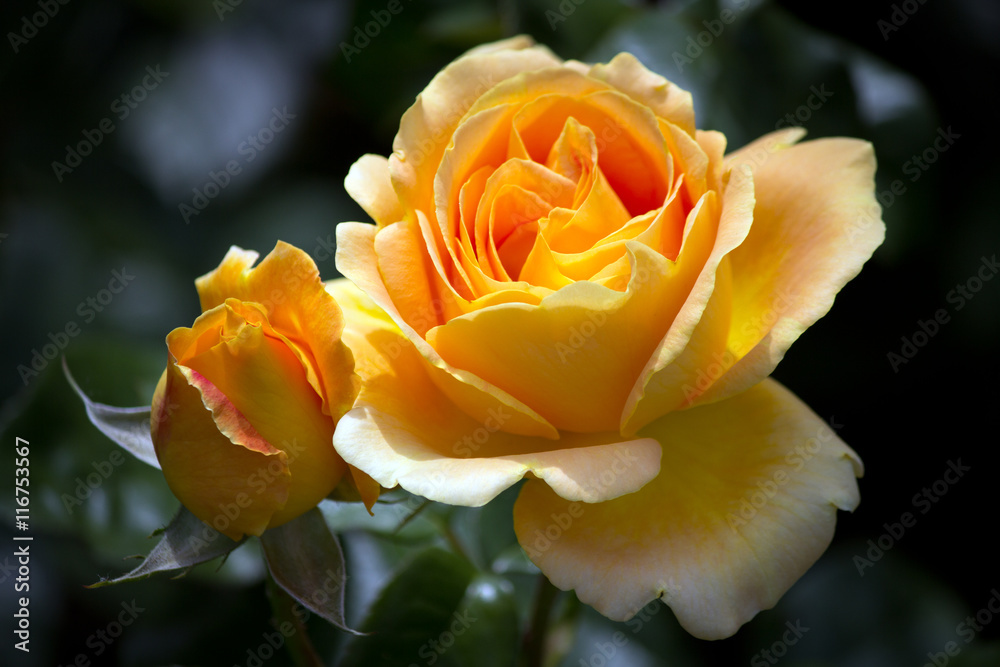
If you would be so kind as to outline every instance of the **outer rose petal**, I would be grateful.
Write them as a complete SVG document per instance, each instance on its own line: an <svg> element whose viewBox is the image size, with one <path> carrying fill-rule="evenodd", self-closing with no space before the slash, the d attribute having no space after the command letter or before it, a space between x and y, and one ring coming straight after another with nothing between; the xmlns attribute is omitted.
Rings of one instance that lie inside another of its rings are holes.
<svg viewBox="0 0 1000 667"><path fill-rule="evenodd" d="M561 497L595 503L637 490L654 477L659 469L660 446L651 438L624 440L615 433L581 435L565 433L559 440L510 434L499 430L513 412L501 406L484 422L475 421L459 408L430 380L423 358L393 322L380 308L346 279L328 282L328 287L346 313L347 328L343 336L356 355L358 372L363 377L362 390L355 408L341 419L334 438L335 447L348 463L364 470L387 489L399 484L410 491L436 501L469 506L481 506L529 473L546 481ZM618 472L609 478L607 471L613 468Z"/></svg>
<svg viewBox="0 0 1000 667"><path fill-rule="evenodd" d="M403 219L404 212L392 187L387 158L367 153L353 164L345 180L345 188L350 196L370 215L380 228Z"/></svg>
<svg viewBox="0 0 1000 667"><path fill-rule="evenodd" d="M350 351L340 340L343 323L342 315L335 301L326 293L315 264L308 254L292 245L279 241L273 250L255 268L251 267L259 254L233 246L217 269L195 280L204 312L222 304L229 298L261 304L266 311L269 323L286 337L304 366L310 384L323 399L323 412L335 419L350 408L358 389L358 378L352 373L353 361Z"/></svg>
<svg viewBox="0 0 1000 667"><path fill-rule="evenodd" d="M224 325L222 339L209 349L186 358L176 351L180 363L204 377L214 379L214 386L221 396L253 424L257 433L272 446L285 452L293 486L286 503L273 508L272 525L278 525L307 511L331 492L346 471L346 466L332 447L334 421L322 413L320 397L309 383L302 364L284 339L276 333L256 306L229 299L226 304L199 317L190 331L195 334L224 310L228 321ZM188 329L177 329L166 340L173 351ZM259 486L267 477L266 467L262 467L252 479Z"/></svg>
<svg viewBox="0 0 1000 667"><path fill-rule="evenodd" d="M683 627L695 636L708 639L728 637L762 609L770 608L824 551L832 539L837 509L853 510L860 500L855 478L862 470L858 456L794 395L773 380L768 380L726 401L666 415L639 433L660 440L664 451L660 476L636 493L596 505L572 508L542 484L525 483L514 509L516 535L532 559L558 588L575 589L579 598L613 620L626 620L651 600L660 597L672 608ZM556 514L575 517L556 539L545 538Z"/></svg>
<svg viewBox="0 0 1000 667"><path fill-rule="evenodd" d="M789 130L770 134L730 157L727 164L748 163L754 171L756 202L753 225L744 243L730 254L733 281L732 320L727 348L729 369L694 404L719 400L748 388L770 374L794 341L831 308L837 293L856 276L886 235L874 189L875 156L870 143L842 138L816 140L786 147L783 143L797 139L800 134ZM758 159L760 146L770 152Z"/></svg>
<svg viewBox="0 0 1000 667"><path fill-rule="evenodd" d="M695 117L691 94L646 68L636 57L629 53L620 53L607 64L596 64L589 70L589 75L608 83L616 89L625 93L637 101L649 107L659 116L678 126L690 135L695 134Z"/></svg>
<svg viewBox="0 0 1000 667"><path fill-rule="evenodd" d="M268 443L222 393L203 377L189 369L178 366L172 358L159 382L153 398L152 427L157 456L169 487L190 511L203 521L220 529L228 537L238 540L246 533L260 535L268 525L275 509L286 503L290 476L285 454ZM252 500L233 521L219 519L222 508L233 502L240 494ZM272 480L262 491L251 483L262 471L268 472Z"/></svg>
<svg viewBox="0 0 1000 667"><path fill-rule="evenodd" d="M445 362L401 316L383 281L376 252L376 229L373 225L358 223L342 223L337 226L337 246L336 261L338 270L362 289L407 335L414 345L419 345L422 354L428 361L429 370L435 383L445 388L452 401L460 402L467 411L485 421L493 410L507 410L511 416L504 425L505 430L526 434L546 436L554 439L558 437L556 429L533 410L515 398L466 371L454 368ZM412 289L417 295L428 297L422 301L425 313L434 314L436 309L420 273L414 269ZM382 231L392 236L396 230L406 232L408 223L400 223ZM405 263L414 257L406 255L400 258Z"/></svg>
<svg viewBox="0 0 1000 667"><path fill-rule="evenodd" d="M754 201L753 183L748 170L744 168L731 172L724 192L721 217L711 254L703 266L697 280L686 295L686 301L633 386L621 418L622 434L631 434L668 412L681 406L698 373L725 349L726 333L730 326L729 316L732 286L727 256L744 241L752 226Z"/></svg>

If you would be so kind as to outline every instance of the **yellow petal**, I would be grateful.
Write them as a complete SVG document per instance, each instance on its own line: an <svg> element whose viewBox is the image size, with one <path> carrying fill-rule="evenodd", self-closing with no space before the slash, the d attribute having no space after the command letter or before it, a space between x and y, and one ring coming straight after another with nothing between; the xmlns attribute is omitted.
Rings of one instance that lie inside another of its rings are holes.
<svg viewBox="0 0 1000 667"><path fill-rule="evenodd" d="M770 379L728 400L667 415L639 433L657 439L664 446L660 475L635 493L595 505L573 505L535 481L524 485L514 509L515 531L527 554L553 583L564 590L575 589L579 598L613 620L626 620L658 596L671 607L683 627L698 638L726 638L761 610L770 608L827 548L833 536L837 509L853 510L860 501L855 476L861 474L861 464L855 453L824 423L789 391Z"/></svg>
<svg viewBox="0 0 1000 667"><path fill-rule="evenodd" d="M258 254L232 247L219 268L195 280L203 310L207 311L222 304L229 298L261 304L265 309L269 323L289 340L302 360L310 383L323 400L323 412L336 418L351 406L358 390L357 378L353 373L353 362L350 352L339 340L343 325L341 313L335 301L326 293L316 265L306 252L280 241L255 269L251 267Z"/></svg>
<svg viewBox="0 0 1000 667"><path fill-rule="evenodd" d="M467 413L482 421L488 418L491 412L502 409L512 414L503 427L509 432L553 438L557 437L556 429L530 407L470 372L450 365L432 348L414 328L408 320L402 317L379 272L381 267L375 248L377 239L375 226L356 223L341 223L337 228L337 268L366 294L395 324L426 361L426 371L440 388ZM411 304L417 316L424 318L424 326L432 326L431 321L441 317L441 310L449 307L449 302L439 297L429 297L421 303L421 298L413 298ZM396 285L410 285L413 290L425 289L430 296L425 275L414 269L408 274L403 270ZM379 236L404 228L397 224L381 230ZM392 256L395 261L423 254ZM386 270L390 270L393 262L386 262ZM418 246L414 244L414 253L421 253Z"/></svg>
<svg viewBox="0 0 1000 667"><path fill-rule="evenodd" d="M528 39L521 38L498 44L494 50L474 50L457 59L436 75L402 117L389 162L390 175L405 211L421 210L430 215L434 208L432 193L434 175L453 133L467 111L479 97L501 82L520 73L558 65L561 61L544 47L534 46Z"/></svg>
<svg viewBox="0 0 1000 667"><path fill-rule="evenodd" d="M590 76L609 83L616 89L625 93L638 102L651 108L656 115L669 121L693 136L695 131L695 118L691 94L673 84L661 76L649 70L632 54L623 52L617 55L608 64L595 64L589 72Z"/></svg>
<svg viewBox="0 0 1000 667"><path fill-rule="evenodd" d="M694 272L686 263L676 265L642 244L631 241L626 243L633 267L628 290L622 292L584 281L573 283L543 299L539 305L509 304L478 310L453 319L427 332L427 340L444 361L487 381L532 408L559 430L578 432L618 431L624 405L635 382L665 332L665 328L682 304L689 284Z"/></svg>
<svg viewBox="0 0 1000 667"><path fill-rule="evenodd" d="M659 445L651 438L622 439L614 433L582 435L563 434L557 439L523 436L504 432L514 413L502 406L491 410L482 422L469 417L429 378L424 360L395 324L373 302L347 281L331 281L327 287L346 311L348 326L344 336L358 358L358 371L365 380L356 408L341 420L335 436L336 447L346 461L364 471L388 489L398 484L410 491L436 501L469 506L481 506L529 473L547 482L560 496L591 503L633 492L649 481L659 468Z"/></svg>
<svg viewBox="0 0 1000 667"><path fill-rule="evenodd" d="M264 440L287 455L287 464L292 477L288 498L283 508L276 508L270 526L279 525L311 508L332 491L346 471L346 467L333 448L334 420L322 412L322 398L309 383L304 368L287 343L263 318L263 313L255 306L230 299L220 309L225 309L227 318L222 328L221 341L210 349L182 360L183 366L210 381L215 388L254 428ZM203 325L204 314L195 324L195 329ZM175 339L168 336L168 345L176 347ZM263 487L262 480L257 479L258 486Z"/></svg>
<svg viewBox="0 0 1000 667"><path fill-rule="evenodd" d="M266 529L275 511L284 505L288 496L290 474L285 453L269 444L223 394L202 376L178 365L172 356L154 394L152 409L152 436L158 460L171 491L189 511L230 538L238 540L245 534L259 535ZM254 482L267 479L262 487Z"/></svg>
<svg viewBox="0 0 1000 667"><path fill-rule="evenodd" d="M231 246L219 266L211 272L195 280L196 288L199 295L202 312L206 312L224 303L227 298L242 298L248 290L246 283L248 275L253 265L259 257L259 253L251 250L245 250L236 246ZM245 299L257 301L262 299Z"/></svg>
<svg viewBox="0 0 1000 667"><path fill-rule="evenodd" d="M718 400L747 388L771 373L796 338L830 309L838 292L856 275L884 239L885 229L875 194L875 157L870 143L834 137L773 149L754 171L756 202L753 227L742 245L730 254L733 279L732 322L727 346L736 364L710 387L699 401Z"/></svg>
<svg viewBox="0 0 1000 667"><path fill-rule="evenodd" d="M697 382L706 369L721 356L724 360L732 306L731 288L732 284L726 259L745 239L752 225L754 204L753 182L748 170L744 168L732 172L724 194L717 235L711 239L710 212L703 217L694 214L708 207L699 206L695 208L678 261L685 261L687 252L702 257L705 245L711 247L711 253L700 267L697 278L688 290L685 304L658 345L633 387L622 415L622 433L631 433L660 416L684 405L705 389Z"/></svg>
<svg viewBox="0 0 1000 667"><path fill-rule="evenodd" d="M404 213L391 182L387 158L378 155L366 154L354 163L350 169L344 183L347 192L372 218L380 228L403 219Z"/></svg>

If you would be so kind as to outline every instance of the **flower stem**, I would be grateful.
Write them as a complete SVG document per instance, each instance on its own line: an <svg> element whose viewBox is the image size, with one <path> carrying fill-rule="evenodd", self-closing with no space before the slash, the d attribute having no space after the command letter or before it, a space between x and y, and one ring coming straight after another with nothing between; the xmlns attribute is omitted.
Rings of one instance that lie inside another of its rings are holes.
<svg viewBox="0 0 1000 667"><path fill-rule="evenodd" d="M266 576L266 585L268 596L270 602L275 626L279 627L284 623L290 623L293 629L292 633L287 636L286 647L295 667L324 667L324 663L315 650L308 635L307 629L301 617L295 613L295 600L276 584L272 577Z"/></svg>
<svg viewBox="0 0 1000 667"><path fill-rule="evenodd" d="M547 637L553 605L559 592L557 588L551 584L545 576L540 574L533 607L531 622L525 634L522 645L522 667L543 667L545 658Z"/></svg>

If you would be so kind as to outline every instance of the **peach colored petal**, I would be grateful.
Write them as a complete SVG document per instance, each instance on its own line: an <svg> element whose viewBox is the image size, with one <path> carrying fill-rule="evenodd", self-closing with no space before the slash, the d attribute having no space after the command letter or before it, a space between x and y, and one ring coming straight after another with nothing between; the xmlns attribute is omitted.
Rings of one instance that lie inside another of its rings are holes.
<svg viewBox="0 0 1000 667"><path fill-rule="evenodd" d="M190 380L201 389L207 406L210 398L232 407L231 413L241 416L240 429L249 428L271 447L282 450L295 488L284 507L275 509L270 525L279 525L314 506L333 490L346 471L345 463L337 456L332 444L334 420L322 412L322 400L310 384L302 364L284 339L265 321L258 306L231 299L219 308L226 309L227 319L217 345L187 360L181 370L214 380L207 389ZM214 417L221 432L237 443L235 427L222 420L229 413L221 412ZM261 486L266 479L265 474L256 479Z"/></svg>
<svg viewBox="0 0 1000 667"><path fill-rule="evenodd" d="M465 370L456 368L447 363L400 314L388 292L379 271L379 261L375 252L376 230L374 226L358 223L340 223L337 228L337 250L336 261L338 270L368 295L390 317L426 360L427 370L433 380L447 395L449 399L455 401L468 413L483 421L489 416L490 410L507 409L513 416L504 424L505 431L551 438L558 437L555 428L530 408L500 389ZM420 285L419 274L412 274L411 284L417 289ZM425 307L433 307L442 302L424 301ZM378 233L390 232L396 224ZM428 318L434 313L427 313Z"/></svg>
<svg viewBox="0 0 1000 667"><path fill-rule="evenodd" d="M761 610L770 608L820 556L832 540L837 509L853 510L860 501L855 477L863 472L859 458L823 421L777 382L769 380L723 402L668 414L639 433L658 440L664 448L659 476L635 493L595 505L578 505L559 497L544 485L531 481L523 486L514 510L515 532L527 554L557 587L575 590L579 599L614 620L626 620L657 597L671 607L683 627L698 638L715 639L729 636Z"/></svg>
<svg viewBox="0 0 1000 667"><path fill-rule="evenodd" d="M697 400L703 402L717 400L743 390L770 374L795 340L831 308L836 294L858 274L886 234L874 188L875 157L871 145L860 140L836 138L817 140L774 149L754 171L756 202L753 227L743 244L730 255L734 286L731 329L727 345L732 367Z"/></svg>
<svg viewBox="0 0 1000 667"><path fill-rule="evenodd" d="M701 266L697 278L686 292L687 300L636 381L622 415L621 428L623 433L632 433L662 415L683 405L691 396L693 383L716 356L724 353L730 323L731 295L728 272L723 281L718 279L723 260L745 240L753 222L754 197L753 180L747 168L732 172L723 196L722 209L715 238L709 238L711 227L705 221L711 217L709 207L699 206L692 212L693 219L689 225L690 232L680 253L679 262L683 260L689 244L696 257L702 256L704 246L711 246L711 254ZM696 212L706 211L706 218L699 220Z"/></svg>
<svg viewBox="0 0 1000 667"><path fill-rule="evenodd" d="M533 46L529 39L518 38L506 42L492 50L474 50L457 59L436 75L403 116L389 161L389 168L393 184L405 211L422 210L429 215L434 209L432 194L434 174L453 133L467 111L482 95L501 82L520 73L558 65L561 61L544 47Z"/></svg>
<svg viewBox="0 0 1000 667"><path fill-rule="evenodd" d="M380 228L403 219L405 214L393 189L389 173L388 159L379 155L366 154L356 161L350 169L344 183L345 188L349 195L369 214Z"/></svg>
<svg viewBox="0 0 1000 667"><path fill-rule="evenodd" d="M352 404L358 390L357 379L353 374L353 362L350 352L339 340L343 325L340 309L325 291L315 263L304 251L280 241L255 269L251 267L258 254L233 247L217 269L197 279L196 284L205 311L214 308L231 298L263 305L269 323L290 341L304 365L309 382L323 400L323 412L335 418L344 413Z"/></svg>
<svg viewBox="0 0 1000 667"><path fill-rule="evenodd" d="M232 539L239 540L246 534L260 535L267 527L275 511L284 505L288 496L290 474L284 453L270 445L220 392L200 374L178 365L172 354L170 361L157 387L153 400L152 438L165 479L173 494L196 516ZM270 482L261 487L253 483L263 475L269 476Z"/></svg>
<svg viewBox="0 0 1000 667"><path fill-rule="evenodd" d="M349 325L344 335L358 358L358 370L365 382L356 408L341 420L335 436L336 449L350 463L366 471L385 488L400 485L412 492L441 502L479 507L528 474L544 480L561 496L587 502L597 502L635 491L654 477L659 466L659 445L650 438L623 440L614 433L580 435L562 434L557 440L514 435L504 431L513 413L503 406L490 410L482 422L471 418L444 395L428 375L426 363L395 323L356 287L346 281L330 281L328 289L344 307Z"/></svg>
<svg viewBox="0 0 1000 667"><path fill-rule="evenodd" d="M589 75L594 78L607 82L614 88L625 93L638 102L651 108L656 115L669 121L693 136L695 129L695 118L691 94L646 68L636 57L629 53L620 53L607 64L596 64L592 66Z"/></svg>

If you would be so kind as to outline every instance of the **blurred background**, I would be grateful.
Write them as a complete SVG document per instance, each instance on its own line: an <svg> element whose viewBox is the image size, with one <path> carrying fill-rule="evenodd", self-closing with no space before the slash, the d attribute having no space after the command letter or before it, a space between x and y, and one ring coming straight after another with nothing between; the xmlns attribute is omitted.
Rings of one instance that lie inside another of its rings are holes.
<svg viewBox="0 0 1000 667"><path fill-rule="evenodd" d="M215 0L211 2L17 0L0 7L0 174L0 587L0 663L7 665L286 665L289 657L260 650L272 629L260 557L253 543L233 553L224 565L204 564L179 581L161 577L94 591L83 586L133 567L122 557L149 552L149 534L166 523L178 507L158 472L126 455L92 427L59 368L62 355L89 396L114 406L147 405L166 359L164 336L200 314L193 279L215 267L231 244L267 253L279 238L310 252L325 278L334 278L334 225L367 217L342 190L347 169L364 152L388 154L401 114L440 67L476 44L526 32L564 58L603 62L624 49L693 93L699 128L722 130L732 149L780 126L803 125L811 138L842 135L871 140L879 160L878 190L888 230L886 241L826 316L798 340L775 373L859 452L866 464L861 507L852 515L841 513L833 547L781 601L723 642L702 642L687 635L663 606L624 624L612 623L562 593L551 635L562 665L818 665L839 666L1000 665L1000 617L986 606L998 593L996 461L1000 314L998 263L996 86L1000 53L1000 4L985 0L871 2L863 5L754 0L644 3L607 0L400 1L403 10L382 24L386 0ZM423 617L422 635L401 638L400 664L513 664L537 583L512 537L513 489L483 511L433 506L397 532L409 504L383 505L375 526L348 511L328 514L341 533L348 566L347 620L360 627L380 589L393 580L397 615L368 621L402 629ZM17 437L30 441L31 654L14 651L14 446ZM442 594L431 573L458 581L458 596L473 599L489 622L474 626L453 652L414 651L443 629L426 609L406 603ZM310 620L310 633L327 664L366 664L366 648L329 626ZM477 569L455 564L451 550L464 551ZM959 464L969 469L959 478L945 472Z"/></svg>

